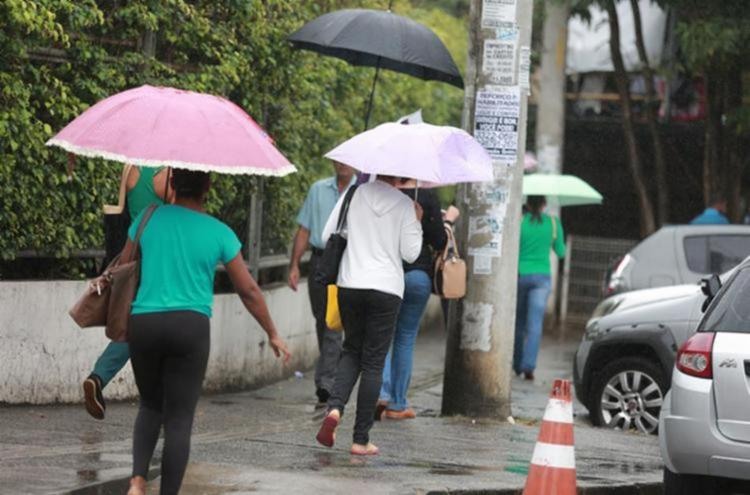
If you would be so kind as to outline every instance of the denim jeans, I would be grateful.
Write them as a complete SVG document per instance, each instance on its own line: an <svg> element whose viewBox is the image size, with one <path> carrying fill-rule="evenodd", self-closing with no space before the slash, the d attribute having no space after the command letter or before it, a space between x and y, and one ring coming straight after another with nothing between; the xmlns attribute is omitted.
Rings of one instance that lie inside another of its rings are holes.
<svg viewBox="0 0 750 495"><path fill-rule="evenodd" d="M101 381L102 388L106 386L111 380L127 363L130 358L128 343L110 342L97 360L92 373L98 376Z"/></svg>
<svg viewBox="0 0 750 495"><path fill-rule="evenodd" d="M380 393L380 400L389 402L388 409L396 411L404 411L408 406L406 395L409 387L412 371L414 347L422 317L431 292L431 279L425 271L417 269L405 272L405 291L395 330L392 347L386 358L383 374L383 383Z"/></svg>
<svg viewBox="0 0 750 495"><path fill-rule="evenodd" d="M513 368L516 373L531 372L535 370L537 357L539 349L547 300L551 290L551 276L542 274L519 275L517 289L517 300Z"/></svg>
<svg viewBox="0 0 750 495"><path fill-rule="evenodd" d="M336 373L333 390L328 402L329 409L339 409L342 414L358 378L360 382L357 400L357 406L353 437L354 443L364 445L369 442L369 432L373 424L376 405L381 386L384 362L392 339L401 301L397 296L374 290L340 288L338 296L340 312L344 329L344 338L343 349Z"/></svg>

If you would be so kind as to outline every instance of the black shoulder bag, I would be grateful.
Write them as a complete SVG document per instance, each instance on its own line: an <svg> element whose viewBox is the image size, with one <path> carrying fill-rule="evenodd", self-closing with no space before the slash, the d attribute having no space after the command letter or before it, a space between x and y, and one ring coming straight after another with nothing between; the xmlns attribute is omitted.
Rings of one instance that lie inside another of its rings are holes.
<svg viewBox="0 0 750 495"><path fill-rule="evenodd" d="M341 234L345 227L349 208L351 201L357 186L353 185L348 190L342 204L340 211L336 230L331 235L328 240L318 263L317 271L314 275L314 281L322 285L326 285L336 284L342 257L347 245L347 239Z"/></svg>

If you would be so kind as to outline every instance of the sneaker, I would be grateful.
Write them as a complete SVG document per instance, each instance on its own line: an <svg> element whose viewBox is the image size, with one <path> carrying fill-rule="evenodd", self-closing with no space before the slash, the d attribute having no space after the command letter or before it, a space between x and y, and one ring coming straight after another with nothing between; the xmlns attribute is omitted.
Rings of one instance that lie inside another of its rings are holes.
<svg viewBox="0 0 750 495"><path fill-rule="evenodd" d="M96 419L103 420L105 415L106 405L103 398L101 382L98 376L92 374L83 382L83 386L85 402L85 408L90 415Z"/></svg>

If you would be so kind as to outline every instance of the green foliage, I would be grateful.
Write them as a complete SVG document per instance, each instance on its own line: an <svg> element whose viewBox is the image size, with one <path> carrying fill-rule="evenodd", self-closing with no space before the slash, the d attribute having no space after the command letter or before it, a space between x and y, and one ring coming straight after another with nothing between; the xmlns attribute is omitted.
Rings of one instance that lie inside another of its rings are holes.
<svg viewBox="0 0 750 495"><path fill-rule="evenodd" d="M239 0L220 2L205 0L130 0L3 0L0 4L0 17L5 21L0 34L0 232L0 259L12 260L21 249L37 249L65 258L74 250L102 246L101 204L115 202L120 168L116 163L79 158L72 179L66 175L67 158L62 151L45 147L45 141L91 104L119 91L144 84L172 86L227 96L242 107L266 128L284 154L299 167L299 173L285 179L265 181L264 236L272 250L281 250L290 237L295 214L310 182L332 171L322 155L330 148L362 129L366 102L374 70L352 67L341 61L292 49L284 38L307 21L326 12L347 7L385 8L384 2L372 0ZM393 119L422 107L426 118L433 123L459 125L463 92L442 83L426 83L405 75L385 73L378 88L372 124ZM447 0L438 2L396 0L393 10L431 26L449 47L460 68L464 66L467 37L464 19L466 0ZM245 238L249 197L258 184L256 177L216 177L209 207ZM140 47L147 30L156 34L156 57L147 56Z"/></svg>

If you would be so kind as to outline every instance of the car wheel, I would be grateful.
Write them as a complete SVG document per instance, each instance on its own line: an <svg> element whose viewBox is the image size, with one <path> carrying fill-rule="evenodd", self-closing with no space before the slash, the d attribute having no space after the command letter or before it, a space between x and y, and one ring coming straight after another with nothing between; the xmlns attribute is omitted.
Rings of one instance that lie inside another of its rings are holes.
<svg viewBox="0 0 750 495"><path fill-rule="evenodd" d="M664 491L664 495L701 495L717 493L720 487L714 478L707 476L680 474L674 473L664 467L663 487Z"/></svg>
<svg viewBox="0 0 750 495"><path fill-rule="evenodd" d="M658 428L658 419L668 384L664 373L659 366L645 358L629 357L615 360L607 365L595 375L591 393L591 415L593 423L598 426L605 426L626 431L633 429L650 434L656 433Z"/></svg>

